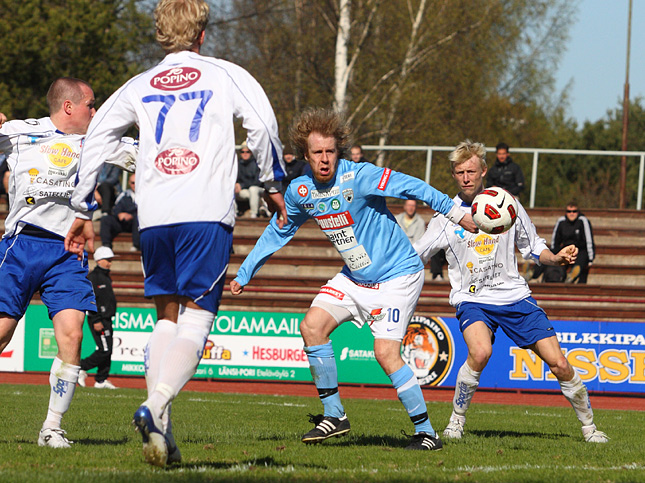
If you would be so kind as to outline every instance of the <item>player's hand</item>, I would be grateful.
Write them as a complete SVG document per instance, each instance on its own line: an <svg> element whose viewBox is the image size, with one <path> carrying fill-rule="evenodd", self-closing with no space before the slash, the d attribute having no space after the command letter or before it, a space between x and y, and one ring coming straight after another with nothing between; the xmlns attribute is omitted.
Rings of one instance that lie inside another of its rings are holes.
<svg viewBox="0 0 645 483"><path fill-rule="evenodd" d="M93 327L94 331L99 332L103 331L104 329L104 324L103 326L102 322L95 322L93 325Z"/></svg>
<svg viewBox="0 0 645 483"><path fill-rule="evenodd" d="M0 128L4 122L7 122L7 118L5 114L0 112Z"/></svg>
<svg viewBox="0 0 645 483"><path fill-rule="evenodd" d="M472 233L478 233L479 229L478 228L474 222L470 213L466 213L462 218L458 224L464 228L466 230Z"/></svg>
<svg viewBox="0 0 645 483"><path fill-rule="evenodd" d="M563 266L573 264L575 263L579 250L575 245L570 245L563 248L556 256L556 260L558 264Z"/></svg>
<svg viewBox="0 0 645 483"><path fill-rule="evenodd" d="M243 293L244 289L244 287L240 285L237 281L233 280L232 280L230 284L230 290L233 295L239 295Z"/></svg>
<svg viewBox="0 0 645 483"><path fill-rule="evenodd" d="M277 213L276 222L279 228L282 229L288 222L286 206L284 200L282 193L278 192L274 193L267 193L265 190L265 199L272 214L273 213Z"/></svg>
<svg viewBox="0 0 645 483"><path fill-rule="evenodd" d="M76 218L65 239L64 244L66 250L77 255L78 260L81 260L84 254L85 244L87 243L89 253L94 253L94 229L91 220L87 220Z"/></svg>

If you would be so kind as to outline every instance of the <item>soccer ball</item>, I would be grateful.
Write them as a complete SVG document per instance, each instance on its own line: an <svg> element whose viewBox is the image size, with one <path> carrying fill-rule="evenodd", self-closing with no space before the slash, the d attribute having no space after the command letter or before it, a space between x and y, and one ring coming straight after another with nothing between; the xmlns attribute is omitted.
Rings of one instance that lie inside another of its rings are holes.
<svg viewBox="0 0 645 483"><path fill-rule="evenodd" d="M483 191L476 196L473 201L471 211L473 220L479 229L484 232L490 234L500 234L509 230L513 225L517 217L517 203L513 195L501 188L497 187L492 187Z"/></svg>

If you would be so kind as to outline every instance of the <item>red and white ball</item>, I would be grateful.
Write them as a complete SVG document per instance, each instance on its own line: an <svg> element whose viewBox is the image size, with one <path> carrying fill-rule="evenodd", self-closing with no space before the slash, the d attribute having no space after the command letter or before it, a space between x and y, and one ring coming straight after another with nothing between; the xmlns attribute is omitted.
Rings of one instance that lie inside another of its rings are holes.
<svg viewBox="0 0 645 483"><path fill-rule="evenodd" d="M491 187L481 192L474 198L471 209L471 212L473 220L480 230L489 234L500 234L509 230L515 222L518 210L515 198L510 192L498 187Z"/></svg>

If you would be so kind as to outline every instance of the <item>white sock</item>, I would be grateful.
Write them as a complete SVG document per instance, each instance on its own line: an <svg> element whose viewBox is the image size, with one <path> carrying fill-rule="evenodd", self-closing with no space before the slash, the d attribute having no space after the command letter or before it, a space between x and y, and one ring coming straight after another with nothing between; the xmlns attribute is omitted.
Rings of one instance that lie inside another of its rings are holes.
<svg viewBox="0 0 645 483"><path fill-rule="evenodd" d="M481 373L473 370L469 367L468 362L464 362L459 371L456 381L455 394L453 400L453 413L460 416L464 416L478 386Z"/></svg>
<svg viewBox="0 0 645 483"><path fill-rule="evenodd" d="M590 403L587 390L576 371L571 381L559 381L563 395L571 404L575 412L577 417L583 426L589 426L593 424L593 412Z"/></svg>
<svg viewBox="0 0 645 483"><path fill-rule="evenodd" d="M76 384L80 370L80 366L69 364L62 361L56 356L51 367L49 380L51 388L49 406L46 420L43 424L43 429L48 428L60 428L62 418L69 408L75 391Z"/></svg>
<svg viewBox="0 0 645 483"><path fill-rule="evenodd" d="M192 309L180 306L176 337L167 347L162 357L157 380L154 391L149 397L147 403L156 414L161 415L167 404L174 399L179 392L195 373L202 356L204 346L216 314L204 310Z"/></svg>
<svg viewBox="0 0 645 483"><path fill-rule="evenodd" d="M152 394L157 382L162 358L167 348L177 335L177 324L167 319L162 319L157 322L148 342L145 349L146 380L148 392L148 397Z"/></svg>

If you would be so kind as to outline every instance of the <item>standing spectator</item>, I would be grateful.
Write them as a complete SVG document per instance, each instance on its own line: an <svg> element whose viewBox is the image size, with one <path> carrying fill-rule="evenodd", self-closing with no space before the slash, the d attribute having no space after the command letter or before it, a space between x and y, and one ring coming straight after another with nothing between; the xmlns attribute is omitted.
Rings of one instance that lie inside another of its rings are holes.
<svg viewBox="0 0 645 483"><path fill-rule="evenodd" d="M325 413L309 418L315 427L302 437L303 444L314 444L350 432L350 424L339 395L337 369L330 335L341 323L352 321L359 327L367 323L374 337L374 351L377 361L389 378L416 431L406 449L415 450L439 450L443 445L431 425L421 389L414 373L401 358L401 342L416 306L424 281L423 266L406 236L386 206L385 197L421 199L467 230L476 231L472 218L451 201L449 197L416 178L368 163L356 163L343 159L350 128L341 115L331 110L309 109L301 114L290 130L292 143L311 166L311 173L289 186L285 193L285 202L289 215L288 223L281 228L274 217L240 267L236 277L230 284L231 293L239 296L251 279L274 252L288 243L302 224L313 216L345 262L344 269L323 286L309 308L300 327L310 368Z"/></svg>
<svg viewBox="0 0 645 483"><path fill-rule="evenodd" d="M426 225L422 217L416 212L417 208L417 200L405 200L402 212L394 217L403 230L412 244L418 240L425 233Z"/></svg>
<svg viewBox="0 0 645 483"><path fill-rule="evenodd" d="M265 92L255 79L244 69L227 61L201 55L210 9L205 0L160 0L155 7L156 38L167 55L161 62L128 81L104 103L95 118L81 156L78 182L70 201L78 216L65 240L65 247L78 255L86 243L92 243L93 231L83 231L83 222L101 165L117 148L116 141L132 125L139 125L139 153L136 161L138 210L146 296L154 298L158 318L145 350L148 397L136 410L133 418L142 438L144 457L147 463L161 467L181 461L181 453L173 437L171 412L173 400L196 372L203 348L219 308L232 246L236 173L234 120L239 119L246 130L248 146L256 155L265 189L279 212L277 223L281 228L287 221L287 212L280 189L284 168L276 118Z"/></svg>
<svg viewBox="0 0 645 483"><path fill-rule="evenodd" d="M140 250L140 237L138 225L137 206L135 200L135 173L130 175L128 183L129 188L125 191L121 193L117 199L112 212L101 218L100 227L100 234L102 245L106 247L112 248L114 239L119 233L123 232L132 233L132 244L131 251Z"/></svg>
<svg viewBox="0 0 645 483"><path fill-rule="evenodd" d="M7 198L8 203L8 182L10 174L9 171L7 159L5 153L0 153L0 196L3 195Z"/></svg>
<svg viewBox="0 0 645 483"><path fill-rule="evenodd" d="M120 184L120 178L122 170L118 166L113 164L105 163L97 179L97 186L95 196L97 203L99 203L101 210L104 216L112 213L116 198L121 189Z"/></svg>
<svg viewBox="0 0 645 483"><path fill-rule="evenodd" d="M5 231L0 244L0 353L8 345L35 292L39 292L53 325L54 333L58 346L58 353L53 360L49 377L50 388L49 409L38 438L38 445L56 448L69 448L71 444L61 426L62 419L71 404L79 374L82 329L86 311L95 310L95 298L88 278L87 255L82 248L74 255L65 251L64 237L75 221L75 213L70 207L69 200L76 177L83 138L95 113L93 90L86 81L63 76L52 83L47 94L47 99L50 115L39 119L17 120L2 124L0 131L0 151L7 154L10 177L10 210L5 222ZM79 230L93 233L92 223L88 219L77 223ZM92 199L93 183L87 195ZM0 121L7 119L0 113Z"/></svg>
<svg viewBox="0 0 645 483"><path fill-rule="evenodd" d="M583 439L590 443L606 443L609 439L605 433L597 430L587 390L580 376L563 354L553 326L543 310L537 304L526 281L519 275L515 251L519 249L524 259L533 258L541 264L565 266L575 262L578 250L574 245L566 246L554 255L547 246L545 240L539 237L535 227L522 205L518 202L517 221L506 233L494 236L482 233L472 234L456 228L452 221L441 215L433 217L424 236L413 246L424 262L439 249L445 249L449 265L449 276L451 285L450 302L457 310L456 315L468 352L466 359L458 371L453 402L453 411L448 425L443 432L444 438L459 439L463 436L467 410L478 387L481 375L491 357L496 334L499 328L520 348L530 349L545 362L559 383L563 395L572 406L582 428ZM458 145L450 155L452 175L460 190L454 200L464 212L470 212L473 200L483 189L483 182L487 172L485 145L467 140ZM475 247L490 246L486 252Z"/></svg>
<svg viewBox="0 0 645 483"><path fill-rule="evenodd" d="M565 216L560 217L557 221L554 228L552 237L551 246L552 251L556 253L564 247L570 245L575 245L579 251L577 260L566 277L565 283L575 283L586 284L590 267L595 257L595 246L591 224L586 216L580 213L577 201L572 201L567 204Z"/></svg>
<svg viewBox="0 0 645 483"><path fill-rule="evenodd" d="M488 175L488 181L487 186L498 186L507 190L517 198L524 189L524 176L521 167L513 161L509 154L509 146L504 143L499 143L496 147L496 160L494 164L490 169Z"/></svg>
<svg viewBox="0 0 645 483"><path fill-rule="evenodd" d="M283 156L284 160L286 169L286 176L283 183L284 189L294 179L310 171L308 164L302 160L296 159L293 149L289 147L285 147Z"/></svg>
<svg viewBox="0 0 645 483"><path fill-rule="evenodd" d="M240 155L238 162L238 170L237 181L235 186L236 200L248 201L251 214L251 218L256 218L261 215L268 216L268 211L263 200L264 189L259 179L260 171L256 161L247 145L245 140L241 146ZM238 215L242 214L238 212Z"/></svg>
<svg viewBox="0 0 645 483"><path fill-rule="evenodd" d="M112 281L110 277L110 270L114 256L113 250L105 246L100 246L93 255L97 265L88 276L93 288L96 299L96 311L88 312L87 317L88 324L97 347L95 352L80 362L81 369L79 375L78 383L82 388L86 386L87 371L97 367L97 372L95 378L95 388L115 389L117 388L107 379L110 371L113 346L113 335L112 320L116 313L117 302L112 286Z"/></svg>
<svg viewBox="0 0 645 483"><path fill-rule="evenodd" d="M364 157L363 151L361 146L357 144L351 146L350 150L351 160L356 163L363 162L369 162L369 160Z"/></svg>

